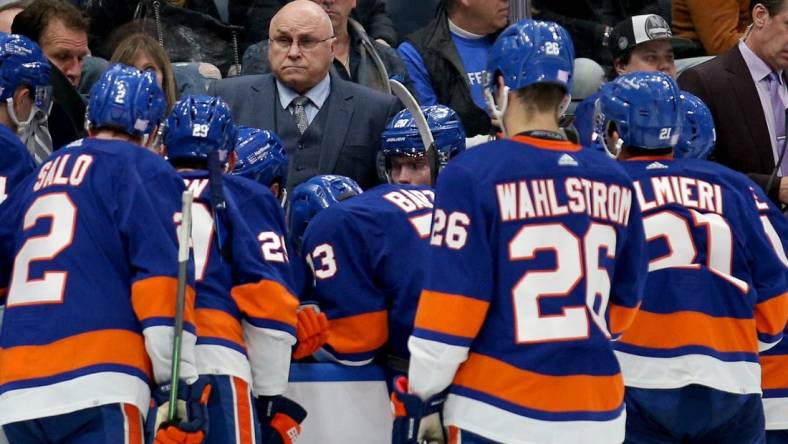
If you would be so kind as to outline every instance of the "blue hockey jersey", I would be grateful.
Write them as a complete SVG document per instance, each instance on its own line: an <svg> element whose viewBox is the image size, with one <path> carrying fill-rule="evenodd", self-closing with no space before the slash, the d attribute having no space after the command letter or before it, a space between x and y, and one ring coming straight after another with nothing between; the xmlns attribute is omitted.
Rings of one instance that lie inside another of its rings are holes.
<svg viewBox="0 0 788 444"><path fill-rule="evenodd" d="M287 386L291 348L295 341L297 299L293 295L288 254L284 242L284 217L280 206L269 190L256 182L234 175L223 175L223 190L227 206L215 224L210 207L210 187L207 170L180 172L189 190L194 191L195 201L192 211L195 272L197 342L196 353L199 374L216 374L236 376L251 384L254 394L269 396L282 394Z"/></svg>
<svg viewBox="0 0 788 444"><path fill-rule="evenodd" d="M386 353L401 358L408 358L407 339L411 332L419 293L422 285L434 194L431 188L424 186L396 185L385 184L322 211L310 223L305 233L303 245L307 260L313 270L314 289L310 297L317 302L329 320L331 334L324 349L334 360L350 365L362 365L369 362L379 353Z"/></svg>
<svg viewBox="0 0 788 444"><path fill-rule="evenodd" d="M645 247L640 213L631 182L620 166L603 154L566 142L520 136L479 146L453 159L438 178L426 277L409 346L411 354L409 377L410 390L424 399L451 386L444 410L445 423L502 442L622 442L624 437L623 379L610 342L624 331L638 311L646 268Z"/></svg>
<svg viewBox="0 0 788 444"><path fill-rule="evenodd" d="M0 125L0 144L3 148L0 152L0 204L4 201L13 190L27 175L33 171L35 167L33 159L26 147L17 136L9 128L4 125Z"/></svg>
<svg viewBox="0 0 788 444"><path fill-rule="evenodd" d="M763 403L767 430L788 430L788 338L788 326L786 326L782 340L775 346L761 353L760 360L762 371L762 377ZM761 224L780 261L785 267L786 273L788 273L788 220L767 198L755 187L753 197L753 202L758 212Z"/></svg>
<svg viewBox="0 0 788 444"><path fill-rule="evenodd" d="M622 163L633 180L642 212L650 259L644 303L633 325L615 345L622 367L626 386L646 388L679 388L693 383L737 394L760 393L761 385L758 352L773 346L781 339L788 315L788 298L785 267L779 260L759 218L756 202L766 206L768 201L757 186L743 175L715 163L693 159L673 159L669 157L640 157Z"/></svg>
<svg viewBox="0 0 788 444"><path fill-rule="evenodd" d="M82 139L56 152L19 186L2 208L3 222L0 235L0 287L8 289L4 319L0 335L0 424L61 414L104 404L125 403L136 405L140 412L148 412L151 385L169 382L178 266L176 230L183 183L171 166L160 157L136 145L114 140ZM181 377L189 383L197 377L194 361L194 294L191 285L187 289L181 371Z"/></svg>

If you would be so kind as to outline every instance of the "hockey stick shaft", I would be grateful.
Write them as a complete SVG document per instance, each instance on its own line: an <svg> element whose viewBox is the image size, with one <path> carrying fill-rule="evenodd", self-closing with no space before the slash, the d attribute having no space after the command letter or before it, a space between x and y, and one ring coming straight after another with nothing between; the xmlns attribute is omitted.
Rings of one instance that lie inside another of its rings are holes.
<svg viewBox="0 0 788 444"><path fill-rule="evenodd" d="M178 387L183 329L185 297L186 290L192 219L191 210L193 195L191 191L183 191L182 198L181 223L178 232L178 269L176 299L176 310L174 322L171 376L171 388L167 419L171 421L176 420L177 412Z"/></svg>
<svg viewBox="0 0 788 444"><path fill-rule="evenodd" d="M425 116L422 111L417 101L406 87L400 82L394 79L390 79L389 84L393 93L398 97L404 106L408 109L415 121L424 146L427 157L430 165L431 179L432 186L435 186L439 163L433 136Z"/></svg>

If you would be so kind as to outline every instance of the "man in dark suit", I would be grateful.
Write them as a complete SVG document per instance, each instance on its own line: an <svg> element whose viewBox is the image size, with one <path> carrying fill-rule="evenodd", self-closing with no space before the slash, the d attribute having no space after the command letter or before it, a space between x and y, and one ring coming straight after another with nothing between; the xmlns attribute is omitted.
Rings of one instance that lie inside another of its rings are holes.
<svg viewBox="0 0 788 444"><path fill-rule="evenodd" d="M788 0L752 0L751 7L753 22L750 33L734 47L709 61L683 72L678 80L680 87L698 96L709 106L714 118L717 134L717 143L712 159L736 170L747 174L764 189L775 203L788 204L788 162L784 161L776 179L769 183L785 139L785 109L788 104L785 69L788 65Z"/></svg>
<svg viewBox="0 0 788 444"><path fill-rule="evenodd" d="M400 107L395 97L376 92L329 74L330 67L334 59L334 38L330 18L322 8L309 0L297 0L284 6L271 21L269 58L272 74L240 77L218 81L209 88L208 94L222 96L230 105L236 122L245 125L275 131L283 141L289 158L288 188L292 188L316 174L341 174L352 178L366 189L379 183L375 160L382 133L388 120Z"/></svg>

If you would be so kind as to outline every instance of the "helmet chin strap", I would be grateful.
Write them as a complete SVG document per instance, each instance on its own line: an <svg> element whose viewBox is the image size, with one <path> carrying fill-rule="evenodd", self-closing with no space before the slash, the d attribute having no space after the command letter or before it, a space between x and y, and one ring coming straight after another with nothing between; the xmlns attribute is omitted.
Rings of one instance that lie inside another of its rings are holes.
<svg viewBox="0 0 788 444"><path fill-rule="evenodd" d="M287 189L283 186L281 186L281 192L280 205L282 209L285 209L287 205L287 197L288 199Z"/></svg>
<svg viewBox="0 0 788 444"><path fill-rule="evenodd" d="M508 107L508 95L510 90L508 86L504 86L503 91L503 95L501 107L499 109L497 106L494 99L491 88L485 88L484 91L485 100L487 103L489 108L492 113L494 118L500 122L501 131L504 137L509 137L505 127L503 117Z"/></svg>
<svg viewBox="0 0 788 444"><path fill-rule="evenodd" d="M567 93L562 100L558 110L558 114L557 118L560 120L565 114L569 107L571 103L572 98L571 94Z"/></svg>
<svg viewBox="0 0 788 444"><path fill-rule="evenodd" d="M12 97L8 97L6 100L6 105L9 116L13 123L18 126L18 131L24 130L32 122L37 110L37 108L34 104L31 108L28 118L24 121L20 121L17 116L14 109L14 103Z"/></svg>

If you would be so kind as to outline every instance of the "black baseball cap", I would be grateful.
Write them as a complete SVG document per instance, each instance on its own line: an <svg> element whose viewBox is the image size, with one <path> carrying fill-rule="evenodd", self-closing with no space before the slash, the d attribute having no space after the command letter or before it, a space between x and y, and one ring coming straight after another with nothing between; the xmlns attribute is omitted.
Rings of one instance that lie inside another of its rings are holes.
<svg viewBox="0 0 788 444"><path fill-rule="evenodd" d="M663 40L667 40L672 43L687 42L688 40L681 38L673 37L670 26L664 18L655 14L634 16L621 22L616 25L611 33L608 45L613 59L617 58L639 44L650 41Z"/></svg>

